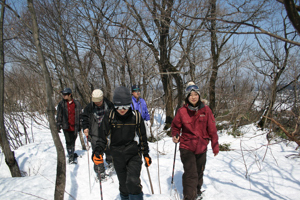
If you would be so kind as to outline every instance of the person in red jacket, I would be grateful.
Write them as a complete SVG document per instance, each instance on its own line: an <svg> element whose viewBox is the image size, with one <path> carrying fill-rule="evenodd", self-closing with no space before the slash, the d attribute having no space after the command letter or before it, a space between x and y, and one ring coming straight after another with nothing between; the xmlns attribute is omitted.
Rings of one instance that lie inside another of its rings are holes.
<svg viewBox="0 0 300 200"><path fill-rule="evenodd" d="M186 91L186 97L184 106L179 109L178 110L171 126L172 130L173 142L176 143L181 142L179 147L181 160L183 164L184 172L182 177L183 191L183 200L194 200L200 197L202 193L201 188L203 184L203 173L205 168L207 147L211 139L211 144L215 157L219 152L219 148L217 131L213 114L210 108L201 101L199 88L193 82L189 82Z"/></svg>
<svg viewBox="0 0 300 200"><path fill-rule="evenodd" d="M73 91L69 88L65 88L65 89L61 91L61 92L63 96L63 100L59 102L58 106L57 107L57 115L56 120L58 133L62 128L65 137L68 156L69 156L69 164L76 164L76 157L78 156L75 152L75 143L78 133L81 129L80 124L80 116L82 108L80 102L77 100L73 99L72 92Z"/></svg>

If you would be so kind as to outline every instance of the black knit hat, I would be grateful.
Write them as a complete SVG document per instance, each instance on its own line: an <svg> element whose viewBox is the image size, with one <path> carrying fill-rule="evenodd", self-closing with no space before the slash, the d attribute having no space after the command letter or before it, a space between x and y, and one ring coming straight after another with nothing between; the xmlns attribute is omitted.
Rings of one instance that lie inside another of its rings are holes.
<svg viewBox="0 0 300 200"><path fill-rule="evenodd" d="M114 92L113 101L114 105L118 106L125 105L130 105L132 102L130 91L128 88L121 86L119 87L117 87Z"/></svg>

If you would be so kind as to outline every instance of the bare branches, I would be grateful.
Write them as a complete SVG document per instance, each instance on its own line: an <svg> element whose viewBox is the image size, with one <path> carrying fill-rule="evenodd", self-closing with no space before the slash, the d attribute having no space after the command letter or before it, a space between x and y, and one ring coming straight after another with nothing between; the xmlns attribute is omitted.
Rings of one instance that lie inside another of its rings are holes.
<svg viewBox="0 0 300 200"><path fill-rule="evenodd" d="M295 5L295 1L293 0L276 0L279 2L283 4L284 4L287 14L292 24L297 31L299 35L300 33L300 16L298 12L300 12L300 6Z"/></svg>
<svg viewBox="0 0 300 200"><path fill-rule="evenodd" d="M300 121L300 117L298 117L296 125L295 130L291 133L285 129L283 125L278 122L274 119L269 117L263 116L266 118L270 120L280 128L286 135L290 140L296 142L300 147L300 136L299 138L300 133L298 128L298 124Z"/></svg>

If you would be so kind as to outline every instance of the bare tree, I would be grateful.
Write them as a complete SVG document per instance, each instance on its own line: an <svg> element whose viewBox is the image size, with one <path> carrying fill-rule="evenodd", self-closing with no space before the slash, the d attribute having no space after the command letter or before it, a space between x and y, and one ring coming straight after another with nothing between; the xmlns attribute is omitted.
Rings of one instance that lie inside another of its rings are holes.
<svg viewBox="0 0 300 200"><path fill-rule="evenodd" d="M52 98L53 91L49 72L44 58L39 38L39 27L38 27L36 15L33 3L33 0L27 0L28 7L31 14L32 22L32 30L37 52L38 57L38 61L42 68L45 82L47 98L47 113L51 132L57 152L57 172L55 188L54 199L60 200L64 200L64 194L66 179L66 166L65 153L61 141L57 132L54 114L55 110L53 103Z"/></svg>
<svg viewBox="0 0 300 200"><path fill-rule="evenodd" d="M260 38L257 36L255 37L262 52L262 53L257 52L254 54L258 57L259 61L256 65L253 63L258 72L265 76L269 78L269 92L267 108L265 108L267 111L265 115L268 117L273 118L272 114L277 97L278 92L282 91L293 83L299 79L300 75L297 75L297 78L290 81L287 79L281 79L282 75L286 72L289 67L289 59L293 49L296 46L287 42L282 43L274 39L267 40L267 39ZM283 29L283 34L285 38L294 38L297 36L294 34L289 34L287 29ZM263 127L265 127L267 118L263 118L259 124ZM287 25L287 17L283 17L282 20L285 28Z"/></svg>
<svg viewBox="0 0 300 200"><path fill-rule="evenodd" d="M4 47L3 28L5 8L5 0L1 0L1 6L0 27L0 77L1 82L0 83L0 104L1 108L0 115L0 141L1 147L5 156L5 160L10 170L12 177L21 177L21 175L19 167L14 156L14 152L10 150L10 145L7 137L5 128L4 123L4 67L5 63L4 56Z"/></svg>
<svg viewBox="0 0 300 200"><path fill-rule="evenodd" d="M286 12L287 12L287 16L288 16L293 26L300 36L300 16L299 14L300 10L300 6L297 6L296 3L298 1L290 0L276 0L279 2L284 4Z"/></svg>
<svg viewBox="0 0 300 200"><path fill-rule="evenodd" d="M114 3L109 4L109 1L96 2L92 1L88 3L84 0L80 0L80 5L82 9L77 9L77 12L82 15L80 16L87 21L87 25L83 24L81 25L86 35L90 40L89 42L91 51L95 53L99 60L102 68L102 72L105 83L105 88L103 85L102 87L105 93L105 95L108 99L112 99L112 88L108 70L106 58L107 54L107 49L109 49L110 44L110 40L109 25L106 24L106 19L102 16L108 13L109 16L110 12L110 6L114 8Z"/></svg>

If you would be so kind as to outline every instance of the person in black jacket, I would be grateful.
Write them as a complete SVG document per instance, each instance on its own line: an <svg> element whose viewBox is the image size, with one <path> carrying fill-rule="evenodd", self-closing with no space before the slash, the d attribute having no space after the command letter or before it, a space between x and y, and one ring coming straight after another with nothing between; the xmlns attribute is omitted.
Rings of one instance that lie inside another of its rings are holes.
<svg viewBox="0 0 300 200"><path fill-rule="evenodd" d="M92 93L92 102L91 102L85 107L83 112L81 116L82 120L82 125L83 131L86 136L89 140L91 143L93 151L94 150L98 136L98 130L101 124L104 114L108 112L112 109L114 108L114 104L104 97L103 96L103 92L99 89L95 89ZM112 162L112 158L109 149L107 148L104 152L106 156L106 161L108 165L109 168L113 168ZM100 166L100 175L103 180L105 177L105 169L104 164L103 162ZM98 169L96 165L94 165L94 169L96 173L98 173Z"/></svg>
<svg viewBox="0 0 300 200"><path fill-rule="evenodd" d="M78 133L81 129L80 124L80 116L82 108L80 102L74 99L73 100L72 91L70 88L66 88L61 92L63 96L63 100L59 102L58 106L57 107L57 115L56 119L57 129L59 133L62 128L65 137L67 150L69 157L69 163L72 164L76 164L75 160L76 154L75 152L74 154L75 148L75 143Z"/></svg>
<svg viewBox="0 0 300 200"><path fill-rule="evenodd" d="M96 146L94 150L92 158L96 165L103 163L103 159L102 155L107 145L107 137L110 136L110 148L116 173L119 181L119 188L121 200L143 200L143 195L140 177L142 162L142 154L144 157L146 167L149 167L151 163L151 159L149 155L149 149L146 134L145 126L139 112L133 112L130 106L131 102L131 95L129 89L121 86L115 89L113 98L114 108L110 113L106 113L104 117L98 133L99 138L96 142ZM141 123L136 123L136 117L139 117ZM134 140L137 135L138 139Z"/></svg>

